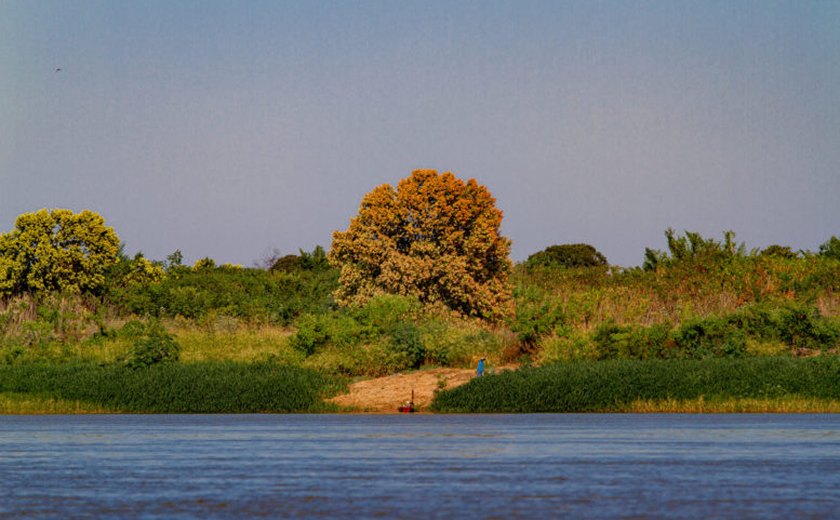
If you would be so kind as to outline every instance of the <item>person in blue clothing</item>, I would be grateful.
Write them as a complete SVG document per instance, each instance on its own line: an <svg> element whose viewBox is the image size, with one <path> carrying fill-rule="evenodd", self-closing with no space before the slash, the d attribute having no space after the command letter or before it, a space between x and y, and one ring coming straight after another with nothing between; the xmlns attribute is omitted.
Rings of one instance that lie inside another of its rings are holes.
<svg viewBox="0 0 840 520"><path fill-rule="evenodd" d="M476 372L477 377L480 377L484 375L485 361L486 358L483 357L479 359Z"/></svg>

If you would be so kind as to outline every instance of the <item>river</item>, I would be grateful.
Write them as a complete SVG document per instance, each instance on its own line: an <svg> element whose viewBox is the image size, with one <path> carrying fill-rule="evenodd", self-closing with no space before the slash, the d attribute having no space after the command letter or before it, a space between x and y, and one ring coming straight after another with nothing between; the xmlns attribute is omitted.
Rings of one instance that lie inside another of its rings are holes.
<svg viewBox="0 0 840 520"><path fill-rule="evenodd" d="M259 517L332 518L711 518L840 518L840 415L717 415L549 414L545 415L148 415L0 416L0 516L42 518L90 517L197 518Z"/></svg>

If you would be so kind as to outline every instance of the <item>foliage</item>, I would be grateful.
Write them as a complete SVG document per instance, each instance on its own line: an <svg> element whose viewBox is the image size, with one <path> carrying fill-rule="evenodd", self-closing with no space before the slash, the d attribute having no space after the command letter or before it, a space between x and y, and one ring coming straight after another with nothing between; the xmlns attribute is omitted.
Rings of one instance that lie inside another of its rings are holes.
<svg viewBox="0 0 840 520"><path fill-rule="evenodd" d="M793 259L799 255L788 246L784 246L773 244L762 250L760 254L763 256L773 256L788 259Z"/></svg>
<svg viewBox="0 0 840 520"><path fill-rule="evenodd" d="M833 322L822 317L817 308L798 304L790 304L781 308L775 320L778 330L778 337L793 349L797 349L805 351L837 346L840 339L840 322Z"/></svg>
<svg viewBox="0 0 840 520"><path fill-rule="evenodd" d="M165 271L163 266L159 263L151 261L143 257L141 253L138 253L129 265L129 270L123 282L129 285L146 285L162 281L165 276Z"/></svg>
<svg viewBox="0 0 840 520"><path fill-rule="evenodd" d="M534 351L537 359L603 359L624 358L645 359L700 358L708 356L739 356L763 351L776 352L785 344L791 353L802 355L817 351L830 352L839 346L834 332L840 327L840 271L833 260L814 255L791 258L767 255L721 256L712 262L698 264L688 261L669 263L654 271L635 269L608 272L601 268L572 269L517 266L514 270L516 317L510 324L527 349ZM792 313L801 317L785 321L781 318ZM540 353L547 346L551 352Z"/></svg>
<svg viewBox="0 0 840 520"><path fill-rule="evenodd" d="M692 317L675 327L668 323L661 323L646 327L635 325L619 325L609 320L598 325L592 335L596 359L703 359L711 357L740 357L748 354L748 341L779 343L785 344L795 354L807 354L811 352L827 351L836 347L840 338L840 323L823 317L816 308L796 303L788 303L777 307L764 304L754 304L721 316Z"/></svg>
<svg viewBox="0 0 840 520"><path fill-rule="evenodd" d="M565 268L607 266L606 257L589 244L564 244L550 246L540 252L530 255L525 263L529 267L541 266L544 267L567 267Z"/></svg>
<svg viewBox="0 0 840 520"><path fill-rule="evenodd" d="M745 331L730 320L709 317L705 318L694 318L682 324L675 334L675 343L683 357L694 359L702 359L710 357L735 357L743 355L746 351L746 341L747 337Z"/></svg>
<svg viewBox="0 0 840 520"><path fill-rule="evenodd" d="M824 257L833 259L840 260L840 237L832 236L828 241L820 245L819 254Z"/></svg>
<svg viewBox="0 0 840 520"><path fill-rule="evenodd" d="M433 411L464 413L474 412L483 413L609 412L626 410L638 401L707 399L716 400L739 398L773 399L793 396L840 400L840 357L820 357L811 359L762 358L649 361L583 361L528 368L475 379L465 385L438 393L431 406Z"/></svg>
<svg viewBox="0 0 840 520"><path fill-rule="evenodd" d="M489 191L472 179L465 183L449 172L439 175L435 170L418 170L399 183L396 189L387 184L379 186L363 198L358 215L352 219L348 230L335 232L329 258L331 263L341 269L340 286L335 296L340 305L363 305L380 294L396 294L416 297L425 305L446 307L464 316L497 319L510 314L510 291L507 280L511 265L509 259L510 241L499 234L502 215Z"/></svg>
<svg viewBox="0 0 840 520"><path fill-rule="evenodd" d="M526 346L527 351L533 350L539 340L553 332L559 332L559 328L563 326L565 320L561 309L546 298L544 292L535 287L517 288L514 294L516 298L515 314L509 323L511 331L517 334L519 340Z"/></svg>
<svg viewBox="0 0 840 520"><path fill-rule="evenodd" d="M269 267L270 271L283 272L295 272L301 269L301 257L298 255L290 254L274 259Z"/></svg>
<svg viewBox="0 0 840 520"><path fill-rule="evenodd" d="M144 257L144 255L139 251L132 260L121 254L117 263L111 267L106 274L108 291L112 292L115 288L130 286L146 286L162 281L166 275L166 270L161 262L152 261Z"/></svg>
<svg viewBox="0 0 840 520"><path fill-rule="evenodd" d="M167 271L179 268L183 266L183 255L179 248L174 251L174 252L167 256L165 264Z"/></svg>
<svg viewBox="0 0 840 520"><path fill-rule="evenodd" d="M172 363L178 361L180 353L180 346L171 334L167 332L159 321L150 321L141 331L137 330L136 322L128 322L131 327L128 333L134 336L134 348L131 356L126 365L131 368L143 368L162 363Z"/></svg>
<svg viewBox="0 0 840 520"><path fill-rule="evenodd" d="M643 269L648 270L654 270L660 267L678 263L711 264L727 259L746 256L747 252L744 243L736 244L735 239L735 234L732 230L724 232L724 238L722 242L709 238L705 238L698 233L686 231L684 236L677 236L675 230L668 228L665 232L668 248L668 253L646 248Z"/></svg>
<svg viewBox="0 0 840 520"><path fill-rule="evenodd" d="M430 315L424 312L420 303L415 298L393 295L382 295L371 299L366 306L341 309L327 314L303 315L297 322L297 330L290 340L290 344L299 352L307 357L304 364L324 370L352 376L364 375L376 376L419 367L424 364L442 364L452 366L472 366L479 357L487 357L501 362L505 350L512 343L511 338L500 331L491 331L482 322Z"/></svg>
<svg viewBox="0 0 840 520"><path fill-rule="evenodd" d="M154 365L144 370L134 370L119 365L103 366L92 364L66 364L62 365L34 364L0 366L0 392L10 392L89 403L110 411L141 413L240 413L325 411L321 398L336 392L340 387L339 383L308 369L264 363L205 362L187 364L179 363Z"/></svg>
<svg viewBox="0 0 840 520"><path fill-rule="evenodd" d="M118 262L119 240L113 229L106 226L101 216L88 210L76 213L66 209L43 209L33 213L25 213L17 217L14 230L0 236L0 296L37 292L100 292L105 285L105 276L107 269Z"/></svg>
<svg viewBox="0 0 840 520"><path fill-rule="evenodd" d="M134 284L115 289L111 297L113 303L119 306L123 312L160 317L174 317L178 316L199 321L211 315L224 315L256 322L279 324L289 324L298 316L304 313L322 313L333 307L332 292L336 289L337 271L329 268L288 272L274 272L257 269L236 268L227 266L215 267L205 266L198 269L182 268L170 268L166 277L160 281L143 285Z"/></svg>
<svg viewBox="0 0 840 520"><path fill-rule="evenodd" d="M0 302L0 347L9 346L15 353L13 357L23 360L43 355L57 356L69 346L80 342L92 334L101 330L103 326L101 313L96 308L97 299L90 295L47 293L41 293L33 295L22 295Z"/></svg>
<svg viewBox="0 0 840 520"><path fill-rule="evenodd" d="M307 252L302 249L299 250L299 255L295 255L275 256L270 262L268 269L272 271L281 272L314 271L322 271L330 269L326 253L322 246L317 245L312 252Z"/></svg>
<svg viewBox="0 0 840 520"><path fill-rule="evenodd" d="M206 258L199 259L195 262L192 268L196 271L209 270L215 269L216 265L215 260L209 257L204 257Z"/></svg>
<svg viewBox="0 0 840 520"><path fill-rule="evenodd" d="M359 354L359 348L377 346L379 355L367 360L370 366L362 367L355 363L346 364L340 371L355 376L357 370L375 374L419 367L425 357L425 351L419 330L413 320L419 316L419 302L412 298L393 295L383 295L374 298L364 307L348 309L328 314L302 316L297 324L299 328L290 341L293 347L309 357L331 346L333 357L338 353Z"/></svg>

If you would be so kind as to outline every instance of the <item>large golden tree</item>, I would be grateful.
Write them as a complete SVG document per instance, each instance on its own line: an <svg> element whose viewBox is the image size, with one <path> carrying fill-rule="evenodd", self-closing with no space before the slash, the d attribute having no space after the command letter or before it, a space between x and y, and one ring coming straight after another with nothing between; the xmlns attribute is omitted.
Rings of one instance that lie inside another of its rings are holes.
<svg viewBox="0 0 840 520"><path fill-rule="evenodd" d="M352 219L347 231L335 231L329 258L331 263L341 269L340 286L335 296L340 305L362 305L375 296L386 293L415 296L426 305L447 307L462 315L494 320L507 315L512 307L508 277L511 269L509 240L499 234L503 213L495 207L495 201L488 189L472 179L465 182L449 172L441 174L433 170L416 170L395 189L387 183L377 187L363 198L358 215Z"/></svg>

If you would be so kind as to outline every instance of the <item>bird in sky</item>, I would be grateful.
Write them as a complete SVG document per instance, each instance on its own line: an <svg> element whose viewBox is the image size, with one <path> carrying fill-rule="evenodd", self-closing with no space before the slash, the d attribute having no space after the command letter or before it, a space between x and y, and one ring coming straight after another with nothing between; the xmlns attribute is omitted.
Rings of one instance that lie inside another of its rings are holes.
<svg viewBox="0 0 840 520"><path fill-rule="evenodd" d="M62 70L61 68L57 68L56 67L55 72L61 72Z"/></svg>

